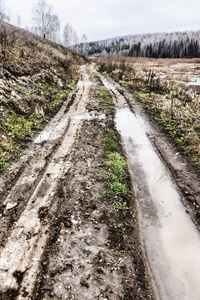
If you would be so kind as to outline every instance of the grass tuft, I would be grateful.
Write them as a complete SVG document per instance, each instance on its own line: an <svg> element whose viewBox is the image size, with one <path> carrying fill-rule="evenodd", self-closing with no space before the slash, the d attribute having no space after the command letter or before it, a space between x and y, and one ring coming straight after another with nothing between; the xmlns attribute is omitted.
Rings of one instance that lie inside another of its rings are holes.
<svg viewBox="0 0 200 300"><path fill-rule="evenodd" d="M112 109L114 107L114 103L107 88L104 86L100 86L101 95L103 99L103 106L102 108L104 111L108 109Z"/></svg>
<svg viewBox="0 0 200 300"><path fill-rule="evenodd" d="M104 138L104 149L107 151L115 151L117 152L118 150L117 139L115 135L111 132L112 133L107 133L105 137Z"/></svg>

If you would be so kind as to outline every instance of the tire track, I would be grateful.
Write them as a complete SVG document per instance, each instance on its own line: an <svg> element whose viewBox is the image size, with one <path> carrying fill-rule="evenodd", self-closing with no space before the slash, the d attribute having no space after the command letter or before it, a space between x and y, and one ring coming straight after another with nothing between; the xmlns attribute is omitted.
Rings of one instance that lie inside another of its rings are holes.
<svg viewBox="0 0 200 300"><path fill-rule="evenodd" d="M4 248L2 249L0 259L0 290L3 297L8 297L12 295L19 295L17 299L28 299L25 294L30 295L34 286L42 254L49 235L50 221L55 207L54 198L60 178L62 178L62 174L66 173L70 167L70 152L76 136L77 132L82 126L82 121L80 117L76 119L73 115L84 113L88 101L91 83L87 72L83 69L81 73L83 81L79 81L78 87L76 93L76 97L72 96L72 105L66 115L66 106L63 110L63 118L59 116L53 120L53 124L57 123L58 129L63 120L62 128L59 135L64 136L58 144L55 142L60 138L56 135L57 129L50 130L52 123L35 139L32 149L36 148L35 155L41 153L42 158L39 156L30 161L28 167L21 176L4 202L4 208L8 210L13 210L18 205L15 197L16 193L22 195L26 194L27 199L20 199L25 202L28 202L20 216L16 217L13 223L15 222L11 233ZM55 146L51 147L49 152L49 146L53 141ZM47 151L43 145L47 143ZM46 157L42 154L47 152ZM72 116L68 117L69 112Z"/></svg>
<svg viewBox="0 0 200 300"><path fill-rule="evenodd" d="M2 216L0 223L1 232L0 233L1 247L4 246L12 228L13 224L17 221L31 196L44 174L52 157L57 150L65 134L69 127L70 122L70 118L68 113L70 104L71 106L70 111L75 113L78 109L78 105L79 101L82 97L84 87L80 83L80 87L76 89L76 91L70 95L71 100L64 104L57 114L41 133L34 140L30 146L27 154L23 156L21 166L19 166L19 170L15 175L11 182L4 182L2 180L0 188L5 193L5 186L7 187L6 196L1 195L2 203L0 207L0 212ZM88 75L84 74L85 78L87 76L86 80L88 80ZM12 169L16 166L13 163ZM83 79L82 72L81 75ZM74 103L76 103L74 108Z"/></svg>
<svg viewBox="0 0 200 300"><path fill-rule="evenodd" d="M105 153L103 149L104 141L102 130L114 130L113 124L110 120L113 116L107 115L106 120L100 123L96 116L102 104L98 87L92 87L90 95L90 102L87 108L94 113L94 120L89 119L83 123L83 127L79 130L74 144L70 169L63 176L57 194L57 205L55 222L51 225L51 234L46 245L42 259L41 270L37 278L32 299L110 299L147 299L151 292L145 271L144 262L138 241L138 228L133 216L114 209L111 198L106 196L107 189L104 180L101 176L105 171ZM134 199L129 199L129 206L134 206ZM83 112L82 117L87 116Z"/></svg>

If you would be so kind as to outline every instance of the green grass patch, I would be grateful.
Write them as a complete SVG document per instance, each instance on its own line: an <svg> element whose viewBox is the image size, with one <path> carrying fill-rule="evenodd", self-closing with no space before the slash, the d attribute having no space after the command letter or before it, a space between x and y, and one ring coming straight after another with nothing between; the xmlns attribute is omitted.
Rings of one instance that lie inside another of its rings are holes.
<svg viewBox="0 0 200 300"><path fill-rule="evenodd" d="M27 95L30 95L31 93L32 92L28 90L24 87L19 87L19 90L23 93Z"/></svg>
<svg viewBox="0 0 200 300"><path fill-rule="evenodd" d="M99 74L98 74L94 72L91 74L95 79L99 80L100 79Z"/></svg>
<svg viewBox="0 0 200 300"><path fill-rule="evenodd" d="M116 195L125 196L127 195L127 192L126 185L121 183L122 182L118 182L119 179L116 176L116 181L110 185L110 188L112 192Z"/></svg>
<svg viewBox="0 0 200 300"><path fill-rule="evenodd" d="M0 145L0 171L2 171L7 167L8 167L10 161L13 157L13 156L18 154L18 150L20 149L17 148L13 149L13 145L10 145L10 150L8 146L6 149Z"/></svg>
<svg viewBox="0 0 200 300"><path fill-rule="evenodd" d="M55 108L55 107L60 105L65 99L66 101L66 99L68 95L70 90L61 90L56 93L58 94L56 94L54 99L51 103L51 108Z"/></svg>
<svg viewBox="0 0 200 300"><path fill-rule="evenodd" d="M110 134L109 132L105 135L104 140L104 149L107 151L118 151L118 148L117 139L114 133L111 130Z"/></svg>
<svg viewBox="0 0 200 300"><path fill-rule="evenodd" d="M127 164L125 160L121 154L120 151L119 147L117 143L117 137L114 131L112 131L106 130L104 134L104 147L106 158L105 162L104 164L107 170L105 174L104 173L104 177L106 184L106 185L109 189L107 196L111 198L116 202L116 199L118 199L118 202L125 201L121 199L124 198L128 197L129 193L128 189L126 185L127 175Z"/></svg>
<svg viewBox="0 0 200 300"><path fill-rule="evenodd" d="M129 197L130 193L126 183L127 177L127 165L125 160L121 153L120 148L118 144L118 137L116 131L108 127L104 132L103 136L104 140L104 144L103 146L105 151L106 159L104 164L107 170L103 177L104 177L108 191L104 196L110 198L113 202L113 209L115 209L116 203L123 206L125 199ZM108 90L105 86L100 86L100 91L103 101L103 107L102 107L105 112L109 114L109 110L114 108L114 103L110 94Z"/></svg>
<svg viewBox="0 0 200 300"><path fill-rule="evenodd" d="M9 165L10 161L17 157L27 141L30 140L31 136L35 129L40 127L45 117L40 114L36 112L31 115L26 117L18 115L14 112L10 110L3 113L6 120L5 123L1 126L5 133L1 135L0 140L0 172L4 169Z"/></svg>
<svg viewBox="0 0 200 300"><path fill-rule="evenodd" d="M20 115L20 109L18 114L12 110L6 110L3 114L3 121L0 127L5 133L5 135L0 136L0 172L7 168L10 162L18 156L24 147L26 142L30 140L35 131L42 128L43 124L45 124L49 119L52 113L57 111L57 110L67 98L70 91L76 87L73 83L66 89L57 90L55 89L53 90L50 85L46 84L37 84L42 96L37 99L39 99L36 105L33 113L28 115ZM28 91L24 88L20 88L21 92L26 93L24 94L29 95Z"/></svg>
<svg viewBox="0 0 200 300"><path fill-rule="evenodd" d="M111 153L109 153L107 157L107 161L105 163L106 166L109 170L114 175L122 182L124 178L126 175L125 169L127 165L124 159L119 153L115 152Z"/></svg>
<svg viewBox="0 0 200 300"><path fill-rule="evenodd" d="M100 86L100 89L101 95L103 99L103 104L102 108L105 112L106 109L112 109L114 107L114 103L107 88L104 86Z"/></svg>
<svg viewBox="0 0 200 300"><path fill-rule="evenodd" d="M15 112L11 111L6 111L4 115L6 116L6 120L7 120L3 126L8 136L15 142L19 142L26 141L31 134L33 130L33 129L37 128L38 124L42 123L44 117L40 111L37 111L31 115L27 117L17 115Z"/></svg>

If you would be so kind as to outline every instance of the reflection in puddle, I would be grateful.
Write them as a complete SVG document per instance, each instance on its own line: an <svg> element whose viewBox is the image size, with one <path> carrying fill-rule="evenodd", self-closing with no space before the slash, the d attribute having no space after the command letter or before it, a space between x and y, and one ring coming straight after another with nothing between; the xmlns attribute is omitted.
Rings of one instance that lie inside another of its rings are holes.
<svg viewBox="0 0 200 300"><path fill-rule="evenodd" d="M140 208L142 217L143 231L147 253L150 265L157 284L161 299L181 299L200 300L200 239L199 234L181 202L180 196L177 191L166 169L151 144L146 134L148 127L142 118L131 113L129 109L117 110L116 118L117 130L121 133L129 160L129 163L136 188L136 194L137 198L141 194L141 190L147 189L149 194L148 199L141 199Z"/></svg>

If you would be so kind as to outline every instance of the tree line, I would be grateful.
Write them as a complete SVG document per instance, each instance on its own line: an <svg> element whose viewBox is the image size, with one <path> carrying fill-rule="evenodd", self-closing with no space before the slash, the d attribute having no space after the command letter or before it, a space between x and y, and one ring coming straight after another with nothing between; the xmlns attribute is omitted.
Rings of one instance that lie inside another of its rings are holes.
<svg viewBox="0 0 200 300"><path fill-rule="evenodd" d="M142 47L141 43L135 44L132 46L127 56L136 57L160 58L199 58L200 56L200 50L199 41L192 39L188 38L185 42L184 40L178 41L170 41L169 43L165 41L165 39L159 42L153 44L151 43L146 45Z"/></svg>
<svg viewBox="0 0 200 300"><path fill-rule="evenodd" d="M200 57L200 31L195 32L191 31L164 33L145 34L122 36L124 37L117 37L99 41L88 43L85 33L82 37L79 38L74 28L68 23L66 23L61 34L61 29L59 17L53 12L53 7L46 2L46 0L38 0L37 4L33 5L32 14L33 26L30 28L24 28L44 38L61 44L81 54L99 56L114 55L136 57L161 58L187 58ZM10 22L10 18L5 8L3 0L0 0L0 22L3 21ZM17 16L18 27L20 27L21 17Z"/></svg>
<svg viewBox="0 0 200 300"><path fill-rule="evenodd" d="M79 53L87 55L87 44L88 46L87 38L85 34L81 37L78 36L74 28L67 22L61 35L60 21L58 16L53 12L53 7L46 2L46 0L38 0L37 4L34 5L32 11L32 20L34 25L29 28L25 28L33 33L38 35L46 39L62 44L67 47L75 51L77 50L76 44L80 44L79 48ZM10 23L10 18L6 12L6 8L5 8L3 0L0 0L0 20ZM20 28L21 17L17 15L17 24Z"/></svg>
<svg viewBox="0 0 200 300"><path fill-rule="evenodd" d="M195 32L191 31L185 32L160 33L150 34L145 34L141 35L118 37L101 41L93 42L89 43L88 51L89 55L105 56L110 54L114 55L136 57L161 58L196 58L200 57L200 31Z"/></svg>

